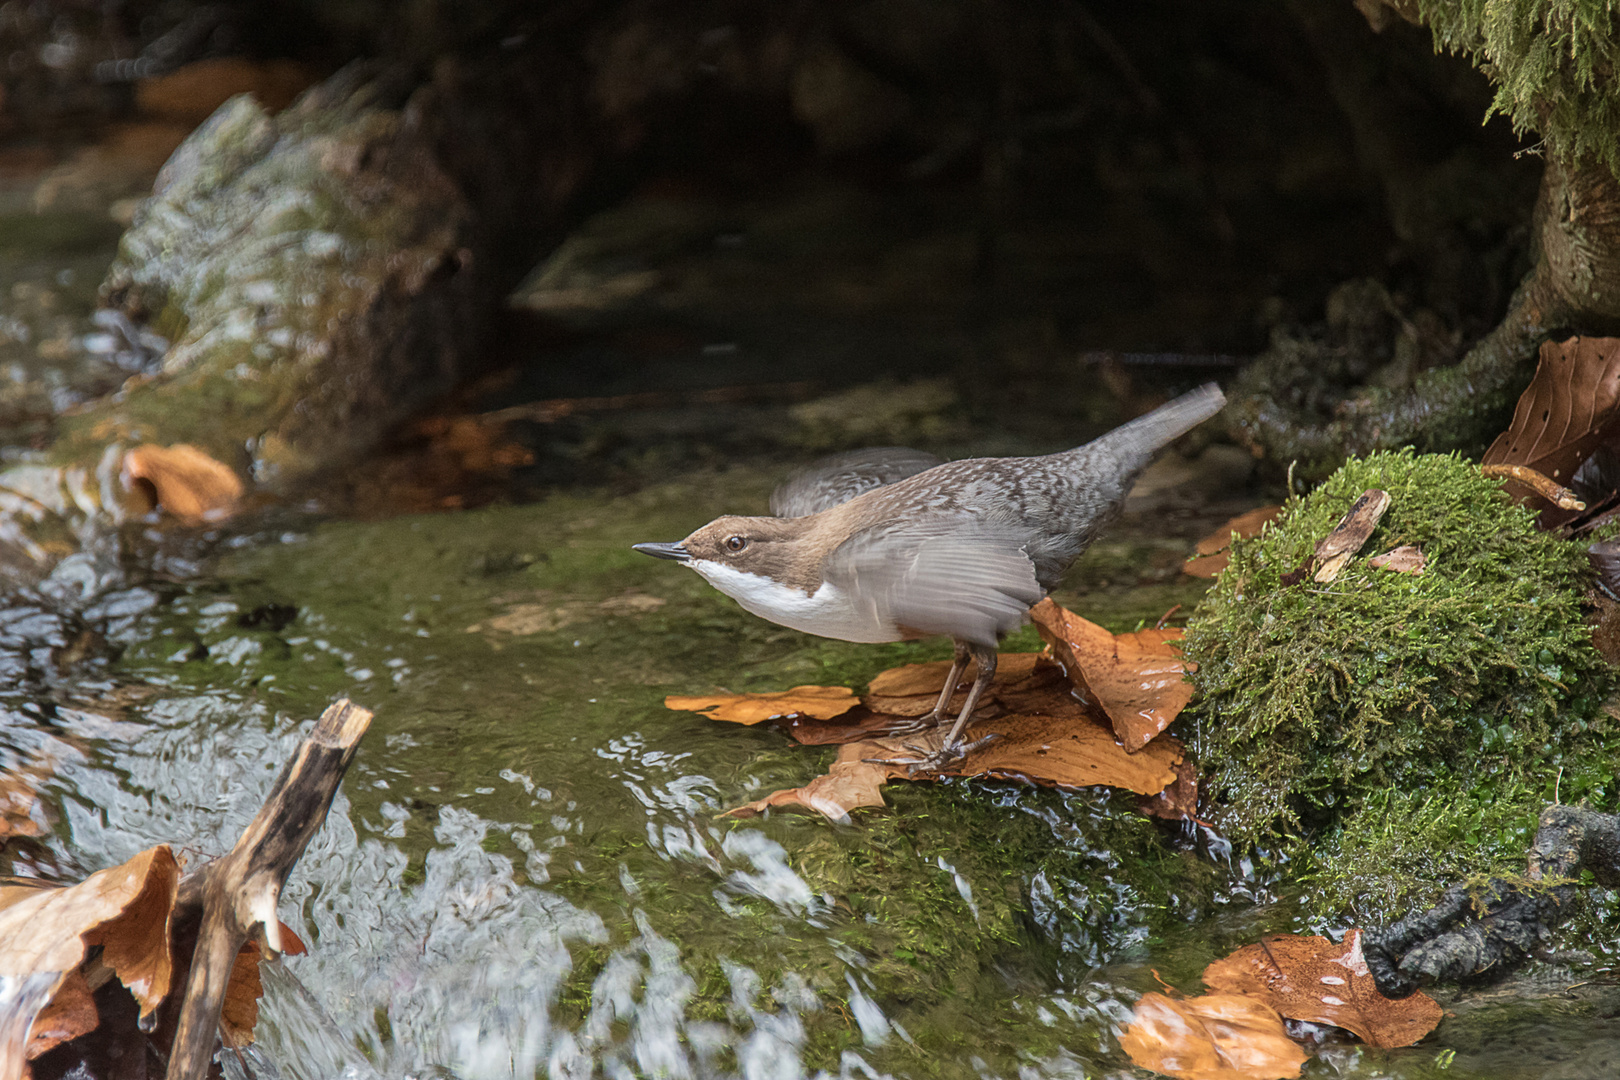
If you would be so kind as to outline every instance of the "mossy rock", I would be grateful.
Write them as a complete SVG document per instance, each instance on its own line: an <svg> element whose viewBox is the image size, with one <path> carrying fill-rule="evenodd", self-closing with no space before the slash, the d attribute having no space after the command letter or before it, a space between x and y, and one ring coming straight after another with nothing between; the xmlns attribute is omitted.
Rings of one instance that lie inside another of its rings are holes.
<svg viewBox="0 0 1620 1080"><path fill-rule="evenodd" d="M1610 725L1602 707L1615 675L1592 645L1580 602L1588 567L1582 547L1537 529L1533 516L1459 455L1419 455L1409 450L1352 459L1310 495L1294 499L1260 536L1233 544L1231 562L1190 621L1184 648L1196 664L1195 740L1218 825L1238 843L1293 846L1314 828L1333 829L1323 864L1398 872L1392 861L1367 865L1374 848L1399 852L1406 868L1428 861L1438 882L1437 846L1452 845L1469 853L1467 867L1479 867L1513 849L1522 868L1524 828L1561 778L1563 798L1608 798ZM1390 493L1390 507L1360 554L1331 585L1284 578L1299 569L1358 496L1371 487ZM1428 561L1421 575L1373 568L1366 558L1402 544L1417 545ZM1447 792L1455 811L1441 830L1421 808L1422 792ZM1357 822L1362 809L1392 808L1390 791L1401 795L1402 813Z"/></svg>

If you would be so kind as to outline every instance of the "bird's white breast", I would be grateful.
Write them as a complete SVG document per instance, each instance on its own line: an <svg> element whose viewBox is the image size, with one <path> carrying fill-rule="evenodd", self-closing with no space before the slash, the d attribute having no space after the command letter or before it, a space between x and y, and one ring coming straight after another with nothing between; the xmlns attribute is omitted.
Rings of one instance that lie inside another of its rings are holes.
<svg viewBox="0 0 1620 1080"><path fill-rule="evenodd" d="M825 581L810 594L765 576L749 573L709 560L695 560L687 564L718 590L733 598L747 611L777 624L821 636L862 643L899 641L902 635L894 624L881 618L873 606L857 603L843 590Z"/></svg>

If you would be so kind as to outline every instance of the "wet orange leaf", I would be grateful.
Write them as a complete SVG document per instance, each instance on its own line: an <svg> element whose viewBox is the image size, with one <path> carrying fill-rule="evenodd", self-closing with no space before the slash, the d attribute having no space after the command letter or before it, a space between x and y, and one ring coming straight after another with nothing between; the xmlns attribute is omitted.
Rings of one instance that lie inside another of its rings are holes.
<svg viewBox="0 0 1620 1080"><path fill-rule="evenodd" d="M673 710L698 712L712 719L752 725L773 719L794 716L806 716L824 720L841 716L861 703L852 690L845 687L798 686L784 692L739 694L708 696L667 696L665 706Z"/></svg>
<svg viewBox="0 0 1620 1080"><path fill-rule="evenodd" d="M1152 629L1117 635L1044 599L1031 610L1032 620L1073 683L1105 711L1125 748L1134 751L1148 744L1175 718L1192 697L1194 686L1183 677L1191 668L1173 644L1182 637L1181 629Z"/></svg>
<svg viewBox="0 0 1620 1080"><path fill-rule="evenodd" d="M1191 576L1213 579L1229 564L1230 548L1234 533L1238 538L1245 539L1258 535L1264 526L1282 513L1282 506L1264 506L1234 517L1199 541L1195 547L1195 556L1183 565L1183 572Z"/></svg>
<svg viewBox="0 0 1620 1080"><path fill-rule="evenodd" d="M252 1043L258 1015L258 1002L262 994L262 982L259 970L262 953L257 943L249 940L239 952L228 979L220 1017L220 1031L226 1046L239 1047ZM305 944L284 922L280 927L284 955L301 955L307 951Z"/></svg>
<svg viewBox="0 0 1620 1080"><path fill-rule="evenodd" d="M177 444L166 448L153 445L138 446L125 454L122 467L126 486L143 479L152 485L159 507L188 523L224 520L233 513L244 492L242 481L231 468L190 444Z"/></svg>
<svg viewBox="0 0 1620 1080"><path fill-rule="evenodd" d="M9 836L36 837L46 834L49 824L45 808L37 793L37 788L48 776L48 768L32 766L0 776L0 841Z"/></svg>
<svg viewBox="0 0 1620 1080"><path fill-rule="evenodd" d="M1351 932L1340 945L1319 936L1276 935L1244 948L1210 965L1202 976L1212 990L1249 995L1263 1001L1288 1018L1332 1025L1349 1030L1373 1047L1389 1048L1413 1045L1435 1028L1443 1013L1436 1001L1420 992L1403 999L1389 999L1379 994L1363 959L1359 930Z"/></svg>
<svg viewBox="0 0 1620 1080"><path fill-rule="evenodd" d="M835 822L847 820L850 811L859 807L879 807L885 805L880 789L889 774L884 766L868 763L862 760L864 743L853 743L840 748L838 756L828 773L813 780L803 787L778 791L764 798L727 811L724 816L752 817L772 807L800 806L822 814Z"/></svg>
<svg viewBox="0 0 1620 1080"><path fill-rule="evenodd" d="M1288 1036L1282 1020L1275 1011L1253 998L1232 994L1214 994L1180 1001L1158 993L1148 993L1138 1003L1131 1020L1119 1038L1121 1047L1136 1065L1185 1080L1282 1080L1298 1076L1309 1055Z"/></svg>
<svg viewBox="0 0 1620 1080"><path fill-rule="evenodd" d="M36 1014L29 1030L26 1057L30 1061L61 1044L93 1031L100 1020L89 984L76 967L65 978L48 1004Z"/></svg>
<svg viewBox="0 0 1620 1080"><path fill-rule="evenodd" d="M1198 768L1190 761L1184 760L1175 767L1176 780L1156 795L1142 797L1138 805L1138 810L1146 816L1169 820L1187 820L1196 818L1198 806Z"/></svg>
<svg viewBox="0 0 1620 1080"><path fill-rule="evenodd" d="M1104 722L1087 715L1070 716L1004 714L971 721L964 736L969 743L993 732L999 736L937 771L912 774L905 760L940 747L947 730L941 726L915 734L878 736L866 732L841 746L832 770L802 788L780 791L730 812L746 817L771 806L800 805L840 821L854 807L884 805L875 787L888 779L937 779L942 776L1011 779L1053 787L1112 786L1150 795L1160 792L1176 779L1176 767L1185 753L1180 743L1166 735L1139 753L1127 753Z"/></svg>
<svg viewBox="0 0 1620 1080"><path fill-rule="evenodd" d="M111 969L137 1000L142 1015L152 1012L168 993L172 978L169 927L178 881L178 866L168 847L160 846L144 851L119 866L97 872L76 885L59 888L11 887L0 900L0 976L15 982L42 976L54 979L47 994L31 1006L36 1020L72 982L90 947L101 945L100 963ZM60 1032L82 1027L81 1004L73 1001L74 987L57 1018L46 1017L47 1025ZM21 1064L7 1058L0 1077L20 1076Z"/></svg>

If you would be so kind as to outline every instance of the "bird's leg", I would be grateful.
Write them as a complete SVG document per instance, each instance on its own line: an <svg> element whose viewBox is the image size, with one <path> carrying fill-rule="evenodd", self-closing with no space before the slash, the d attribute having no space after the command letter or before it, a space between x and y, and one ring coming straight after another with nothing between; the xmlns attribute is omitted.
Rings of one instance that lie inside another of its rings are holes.
<svg viewBox="0 0 1620 1080"><path fill-rule="evenodd" d="M954 643L954 653L953 660L939 697L933 710L919 720L926 722L930 722L936 725L944 721L948 714L949 705L957 687L958 681L963 673L970 654L970 647L967 642L957 639Z"/></svg>
<svg viewBox="0 0 1620 1080"><path fill-rule="evenodd" d="M948 717L949 705L970 655L970 648L966 642L956 639L953 660L935 707L928 713L909 721L901 722L884 729L886 735L909 735L937 726Z"/></svg>
<svg viewBox="0 0 1620 1080"><path fill-rule="evenodd" d="M977 666L976 678L968 693L964 706L939 749L929 752L920 747L907 746L922 756L916 758L879 760L882 764L904 764L910 766L910 772L933 771L997 737L994 733L964 746L959 741L984 691L993 681L997 668L997 653L993 647L967 646ZM954 689L953 685L948 684L947 689Z"/></svg>

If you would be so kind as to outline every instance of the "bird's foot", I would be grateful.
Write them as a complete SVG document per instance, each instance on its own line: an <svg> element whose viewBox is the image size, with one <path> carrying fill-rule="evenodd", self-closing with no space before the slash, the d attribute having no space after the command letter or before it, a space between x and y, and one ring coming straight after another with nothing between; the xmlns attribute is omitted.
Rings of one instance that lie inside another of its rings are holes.
<svg viewBox="0 0 1620 1080"><path fill-rule="evenodd" d="M931 712L922 716L909 719L896 720L894 723L883 728L880 733L884 736L902 736L916 734L933 729L939 726L940 721L937 713Z"/></svg>
<svg viewBox="0 0 1620 1080"><path fill-rule="evenodd" d="M869 763L907 767L908 778L923 773L937 773L947 766L964 758L974 751L1001 737L1000 733L992 732L970 742L959 742L933 749L912 744L903 744L905 750L912 751L915 757L870 758L862 760Z"/></svg>

